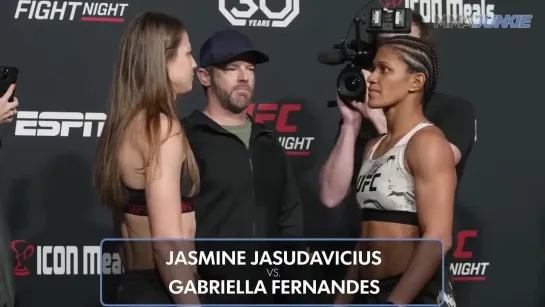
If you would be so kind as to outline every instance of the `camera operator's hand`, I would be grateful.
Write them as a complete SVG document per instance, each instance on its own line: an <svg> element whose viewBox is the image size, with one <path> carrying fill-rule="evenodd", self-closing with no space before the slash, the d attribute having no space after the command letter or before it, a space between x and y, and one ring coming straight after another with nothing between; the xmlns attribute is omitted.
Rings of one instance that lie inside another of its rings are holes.
<svg viewBox="0 0 545 307"><path fill-rule="evenodd" d="M359 130L363 116L367 118L374 110L370 109L367 105L368 98L367 89L366 94L361 101L355 101L345 102L338 98L337 99L337 104L340 110L341 114L343 118L343 124L354 126L354 128ZM368 78L371 73L366 70L362 70L365 80ZM366 82L366 89L369 87L368 83Z"/></svg>
<svg viewBox="0 0 545 307"><path fill-rule="evenodd" d="M362 112L359 110L357 105L362 103L355 101L345 102L338 98L337 99L337 105L340 111L343 120L343 124L357 126L358 128L361 123L362 119Z"/></svg>
<svg viewBox="0 0 545 307"><path fill-rule="evenodd" d="M8 101L13 93L15 88L15 84L12 84L8 89L4 95L0 99L0 124L6 123L12 121L17 112L17 108L19 104L17 99L15 96L13 102Z"/></svg>

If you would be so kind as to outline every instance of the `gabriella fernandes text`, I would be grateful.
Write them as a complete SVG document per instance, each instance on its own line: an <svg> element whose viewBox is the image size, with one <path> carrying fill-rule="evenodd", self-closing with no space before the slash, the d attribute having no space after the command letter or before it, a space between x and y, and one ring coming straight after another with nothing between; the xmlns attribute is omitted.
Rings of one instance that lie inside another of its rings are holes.
<svg viewBox="0 0 545 307"><path fill-rule="evenodd" d="M173 280L169 285L169 291L174 294L231 294L235 295L248 294L282 294L287 295L310 294L333 294L337 293L350 294L370 294L374 295L380 293L379 280L362 280L358 281L350 280L334 281L320 280L307 281L291 280L272 280L267 282L260 280L255 283L249 281L233 280L209 280L202 280L183 282L179 280Z"/></svg>

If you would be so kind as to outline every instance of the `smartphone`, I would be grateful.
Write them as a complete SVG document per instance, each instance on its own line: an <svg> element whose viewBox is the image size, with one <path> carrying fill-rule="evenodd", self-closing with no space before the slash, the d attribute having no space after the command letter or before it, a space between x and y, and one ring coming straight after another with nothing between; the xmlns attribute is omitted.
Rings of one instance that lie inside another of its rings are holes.
<svg viewBox="0 0 545 307"><path fill-rule="evenodd" d="M15 67L4 66L0 66L0 97L4 95L11 85L17 82L18 74L18 69ZM14 91L12 96L10 97L8 101L11 102L13 101L15 95L15 91Z"/></svg>

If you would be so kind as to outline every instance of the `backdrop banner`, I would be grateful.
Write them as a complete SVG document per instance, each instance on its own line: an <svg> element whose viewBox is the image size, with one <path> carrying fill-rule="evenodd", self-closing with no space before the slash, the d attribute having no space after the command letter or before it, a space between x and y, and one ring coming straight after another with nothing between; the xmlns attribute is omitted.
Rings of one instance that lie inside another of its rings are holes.
<svg viewBox="0 0 545 307"><path fill-rule="evenodd" d="M134 0L123 2L5 0L0 2L0 65L18 67L20 71L17 87L20 110L13 123L0 126L2 141L0 153L0 200L13 239L0 249L12 252L14 273L21 307L33 307L51 303L57 306L95 306L99 305L99 269L105 274L121 273L120 256L114 251L106 251L103 265L97 263L101 239L113 236L111 216L99 203L91 182L93 161L99 136L106 118L107 99L117 47L123 30L134 16L144 11L165 12L185 20L197 61L199 47L210 34L233 26L248 35L257 47L270 54L271 62L258 67L255 103L247 110L258 120L273 125L281 135L280 139L295 167L304 202L307 237L357 237L360 222L358 208L346 205L327 210L318 199L318 173L333 146L340 116L337 109L327 107L327 101L335 98L335 79L343 66L329 67L317 63L317 53L329 50L344 37L353 16L367 2L363 0L322 1L310 0L243 1L235 0ZM456 231L451 265L458 306L543 306L545 237L545 160L538 157L544 148L538 131L542 128L545 108L540 88L544 85L543 24L545 2L532 0L451 0L423 1L381 0L369 7L389 6L410 7L421 13L432 27L441 62L439 91L468 99L473 103L476 114L476 143L467 164L456 207ZM178 101L183 115L204 107L205 99L198 85L195 90ZM485 15L495 19L491 27L474 22L474 27L459 27L444 22L444 16L462 16L477 22ZM342 268L328 267L316 273L340 278Z"/></svg>

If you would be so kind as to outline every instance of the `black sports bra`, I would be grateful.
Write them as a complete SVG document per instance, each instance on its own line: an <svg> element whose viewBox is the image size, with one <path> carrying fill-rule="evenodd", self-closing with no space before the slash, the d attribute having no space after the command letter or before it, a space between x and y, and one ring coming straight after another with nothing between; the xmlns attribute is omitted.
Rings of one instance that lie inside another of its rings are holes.
<svg viewBox="0 0 545 307"><path fill-rule="evenodd" d="M141 216L148 216L147 204L146 200L145 189L134 189L124 186L128 197L128 202L123 211L129 214ZM191 196L194 188L194 185L189 176L184 166L182 173L182 194L181 213L189 213L195 211L191 200L193 200Z"/></svg>

